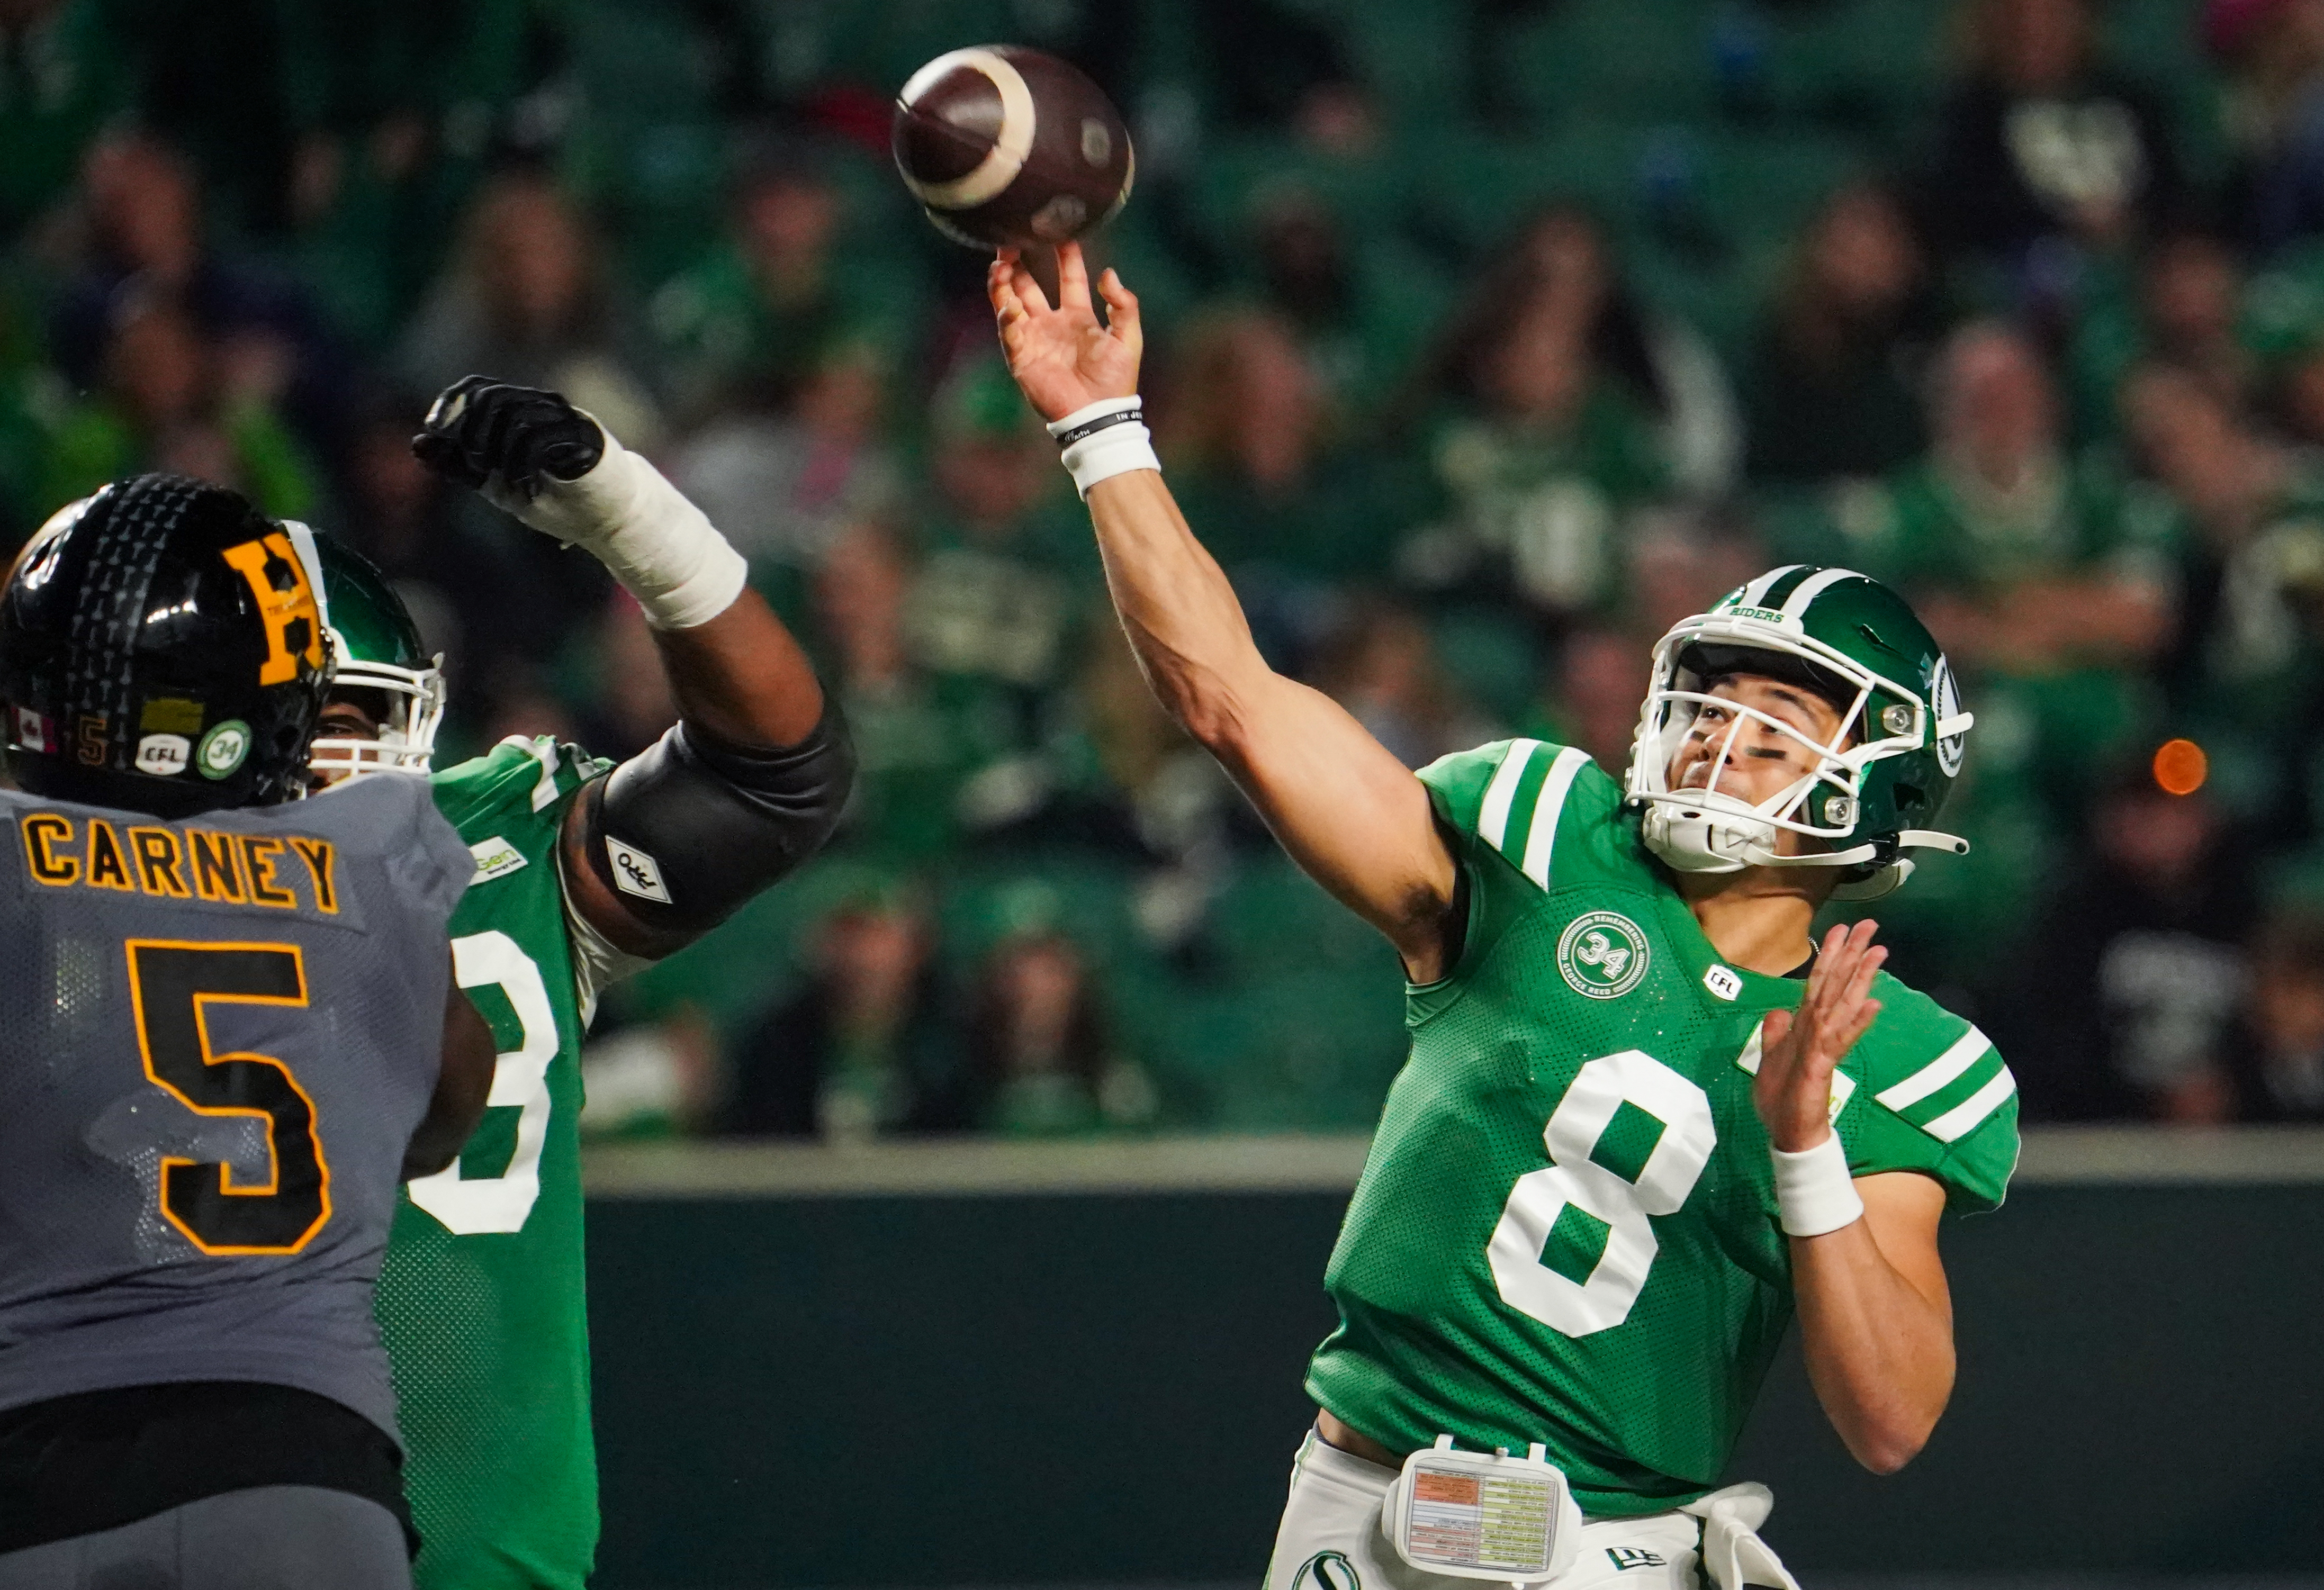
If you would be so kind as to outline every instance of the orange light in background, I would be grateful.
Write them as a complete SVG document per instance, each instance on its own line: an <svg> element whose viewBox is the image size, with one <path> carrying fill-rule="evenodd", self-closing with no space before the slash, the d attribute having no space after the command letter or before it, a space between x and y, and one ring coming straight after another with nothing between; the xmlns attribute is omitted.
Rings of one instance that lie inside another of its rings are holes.
<svg viewBox="0 0 2324 1590"><path fill-rule="evenodd" d="M2173 739L2163 743L2154 753L2152 770L2156 784L2168 794L2177 796L2190 795L2203 786L2208 775L2208 757L2200 747L2190 740Z"/></svg>

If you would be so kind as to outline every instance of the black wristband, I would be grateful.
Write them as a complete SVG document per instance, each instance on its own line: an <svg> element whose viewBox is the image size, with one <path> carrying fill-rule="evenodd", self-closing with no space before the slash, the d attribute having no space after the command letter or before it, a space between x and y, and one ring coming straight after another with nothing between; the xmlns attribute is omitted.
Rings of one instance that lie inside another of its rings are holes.
<svg viewBox="0 0 2324 1590"><path fill-rule="evenodd" d="M1061 450L1107 428L1128 423L1142 423L1142 407L1132 407L1096 417L1056 437L1056 440Z"/></svg>

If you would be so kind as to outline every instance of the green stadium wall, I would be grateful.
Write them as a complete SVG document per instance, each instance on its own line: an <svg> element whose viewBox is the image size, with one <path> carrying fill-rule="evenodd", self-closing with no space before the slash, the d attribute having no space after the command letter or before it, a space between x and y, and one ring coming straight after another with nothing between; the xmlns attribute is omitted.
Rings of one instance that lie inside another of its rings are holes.
<svg viewBox="0 0 2324 1590"><path fill-rule="evenodd" d="M1259 1581L1308 1405L1299 1389L1304 1358L1333 1320L1319 1281L1347 1196L1326 1168L1201 1187L1122 1178L945 1181L909 1193L794 1150L785 1170L620 1178L595 1175L588 1235L605 1530L597 1584L608 1590ZM2178 1169L2125 1137L2102 1176L2028 1176L1999 1215L1952 1223L1944 1237L1958 1318L1959 1390L1929 1449L1899 1476L1879 1480L1854 1467L1812 1403L1794 1344L1769 1383L1732 1473L1772 1484L1778 1504L1766 1534L1801 1575L2242 1576L2324 1572L2324 1136L2276 1136L2258 1158L2179 1144Z"/></svg>

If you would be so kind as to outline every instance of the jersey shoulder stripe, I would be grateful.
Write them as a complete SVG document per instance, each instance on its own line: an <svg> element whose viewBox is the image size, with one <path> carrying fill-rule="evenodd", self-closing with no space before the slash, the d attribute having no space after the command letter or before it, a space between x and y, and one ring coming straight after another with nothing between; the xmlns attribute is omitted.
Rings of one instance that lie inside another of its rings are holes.
<svg viewBox="0 0 2324 1590"><path fill-rule="evenodd" d="M438 806L465 835L482 836L486 830L509 825L521 827L545 817L553 824L564 804L610 765L549 736L511 736L483 755L431 776Z"/></svg>
<svg viewBox="0 0 2324 1590"><path fill-rule="evenodd" d="M1941 1142L1951 1143L1976 1126L2015 1091L2014 1078L1991 1043L1978 1028L1973 1025L1931 1062L1875 1094L1876 1101Z"/></svg>
<svg viewBox="0 0 2324 1590"><path fill-rule="evenodd" d="M1552 871L1563 820L1572 801L1577 783L1594 769L1586 751L1521 737L1444 757L1419 772L1442 817L1457 832L1473 835L1544 891L1553 887Z"/></svg>
<svg viewBox="0 0 2324 1590"><path fill-rule="evenodd" d="M1945 1183L1957 1207L1991 1208L2000 1203L2018 1153L2015 1078L1990 1040L1971 1024L1884 972L1876 979L1874 992L1883 1009L1845 1063L1864 1083L1843 1118L1844 1135L1850 1135L1850 1164L1858 1175L1884 1170L1921 1170Z"/></svg>

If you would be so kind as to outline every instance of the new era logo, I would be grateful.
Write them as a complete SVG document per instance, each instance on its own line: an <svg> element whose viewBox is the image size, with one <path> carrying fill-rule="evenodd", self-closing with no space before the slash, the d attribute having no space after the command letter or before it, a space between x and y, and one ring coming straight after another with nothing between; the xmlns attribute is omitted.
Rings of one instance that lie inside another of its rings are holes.
<svg viewBox="0 0 2324 1590"><path fill-rule="evenodd" d="M1606 1548L1606 1554L1618 1573L1634 1568L1666 1566L1665 1558L1653 1551L1636 1548Z"/></svg>
<svg viewBox="0 0 2324 1590"><path fill-rule="evenodd" d="M623 892L664 905L671 904L671 897L661 878L658 864L650 854L607 835L605 842L615 884Z"/></svg>

